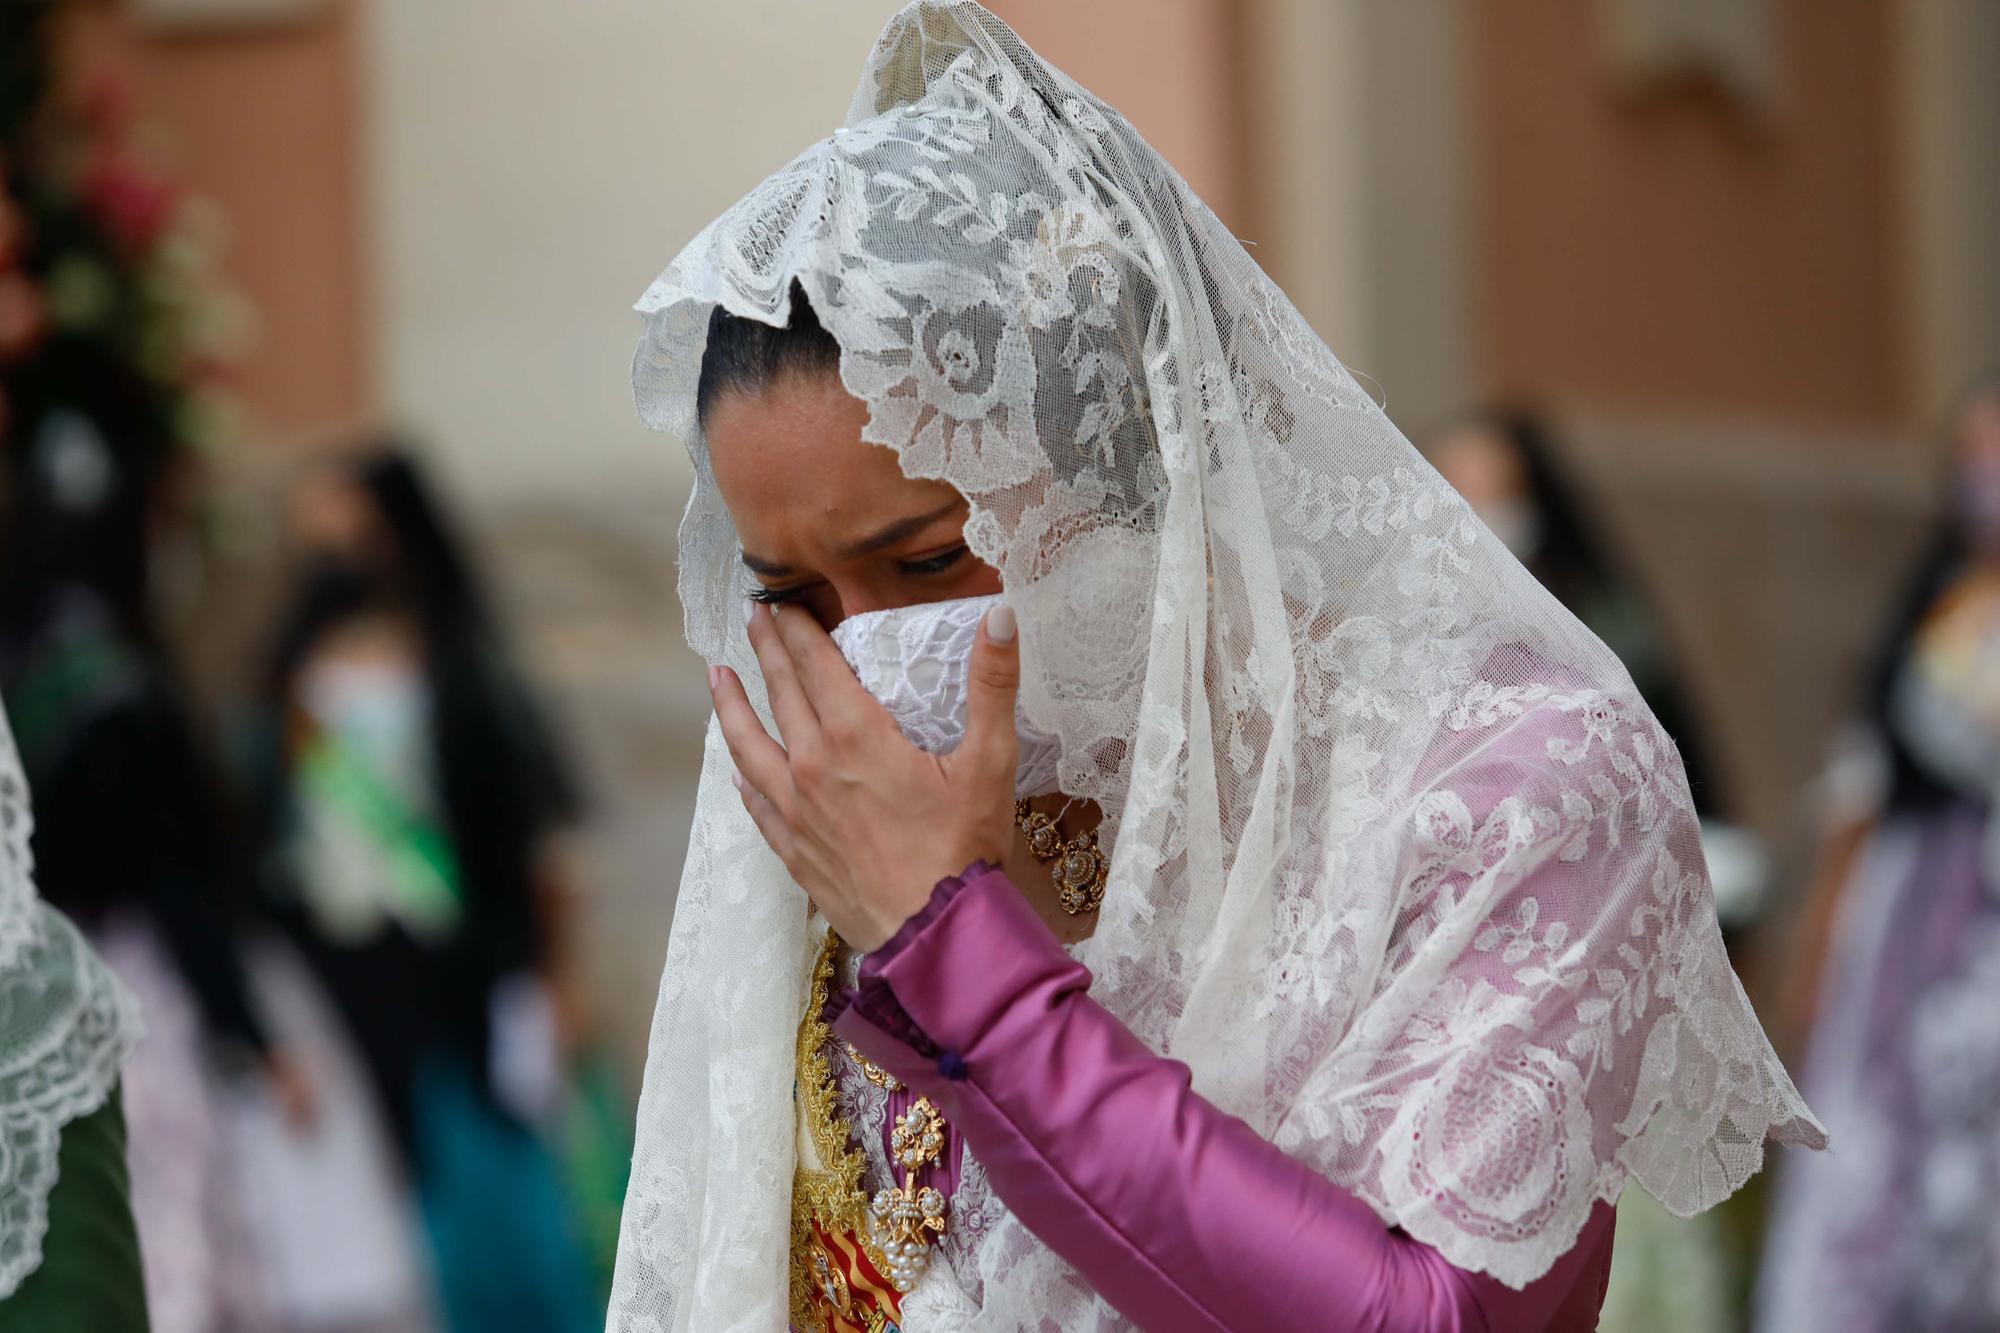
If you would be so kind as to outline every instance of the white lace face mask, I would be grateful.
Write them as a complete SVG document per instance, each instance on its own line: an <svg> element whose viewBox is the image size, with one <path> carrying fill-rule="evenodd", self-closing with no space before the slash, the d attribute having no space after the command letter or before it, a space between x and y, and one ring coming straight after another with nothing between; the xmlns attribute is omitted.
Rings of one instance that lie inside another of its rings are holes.
<svg viewBox="0 0 2000 1333"><path fill-rule="evenodd" d="M1005 599L997 595L925 603L862 614L845 619L831 635L864 687L892 714L906 738L929 753L953 752L963 740L967 713L967 676L978 627L986 613ZM1032 727L1017 713L1019 752L1015 793L1024 798L1057 790L1058 741Z"/></svg>

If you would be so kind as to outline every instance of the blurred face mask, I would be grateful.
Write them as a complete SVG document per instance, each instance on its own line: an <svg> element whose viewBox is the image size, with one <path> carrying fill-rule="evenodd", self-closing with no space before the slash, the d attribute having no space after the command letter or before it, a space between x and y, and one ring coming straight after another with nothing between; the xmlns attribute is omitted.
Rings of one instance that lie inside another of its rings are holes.
<svg viewBox="0 0 2000 1333"><path fill-rule="evenodd" d="M926 752L942 754L954 751L964 738L967 706L966 681L978 627L987 611L1004 601L1000 594L919 604L866 613L843 620L830 635L867 691L890 712L906 738ZM1058 746L1054 739L1031 728L1016 715L1020 749L1016 781L1016 796L1028 797L1057 791Z"/></svg>
<svg viewBox="0 0 2000 1333"><path fill-rule="evenodd" d="M390 662L362 662L333 659L315 662L304 671L300 684L300 704L322 730L381 762L398 763L423 746L428 734L429 704L425 681L415 666Z"/></svg>

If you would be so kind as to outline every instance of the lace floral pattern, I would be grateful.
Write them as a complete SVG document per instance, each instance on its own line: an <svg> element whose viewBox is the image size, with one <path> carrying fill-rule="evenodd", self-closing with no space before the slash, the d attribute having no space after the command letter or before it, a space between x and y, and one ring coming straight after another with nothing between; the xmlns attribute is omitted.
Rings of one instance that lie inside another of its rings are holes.
<svg viewBox="0 0 2000 1333"><path fill-rule="evenodd" d="M32 828L27 789L4 717L0 715L0 1300L4 1300L41 1261L49 1194L56 1182L62 1126L102 1107L140 1030L135 1003L67 920L41 902L34 892L29 844Z"/></svg>
<svg viewBox="0 0 2000 1333"><path fill-rule="evenodd" d="M701 233L646 292L634 390L646 421L687 441L698 481L681 529L683 600L692 644L758 688L739 613L740 552L693 414L693 389L713 308L782 325L795 278L842 349L841 379L870 409L865 438L896 450L906 473L946 480L969 499L968 544L1000 573L1021 623L1023 717L1057 744L1060 789L1101 804L1113 873L1094 934L1075 951L1094 973L1092 994L1152 1048L1188 1064L1199 1091L1462 1266L1524 1284L1570 1247L1591 1205L1635 1177L1676 1212L1707 1207L1756 1169L1766 1137L1817 1145L1824 1137L1771 1053L1724 956L1681 764L1614 657L1544 592L1439 479L1207 209L1121 117L1042 62L970 0L924 0L894 19L873 51L846 126L770 178ZM761 1186L784 1132L742 1096L788 1104L773 1080L803 980L745 957L800 958L777 867L748 832L712 744L649 1064L638 1173L614 1295L613 1328L744 1327L785 1194L684 1184L731 1171ZM950 1265L983 1330L1125 1328L1123 1320L996 1201L973 1251Z"/></svg>
<svg viewBox="0 0 2000 1333"><path fill-rule="evenodd" d="M910 742L934 754L955 751L964 736L967 704L966 678L978 629L986 613L1004 600L998 595L945 601L864 613L843 621L831 635L864 687L885 706ZM1022 721L1017 724L1019 751L1015 791L1023 797L1055 791L1060 750L1055 740Z"/></svg>

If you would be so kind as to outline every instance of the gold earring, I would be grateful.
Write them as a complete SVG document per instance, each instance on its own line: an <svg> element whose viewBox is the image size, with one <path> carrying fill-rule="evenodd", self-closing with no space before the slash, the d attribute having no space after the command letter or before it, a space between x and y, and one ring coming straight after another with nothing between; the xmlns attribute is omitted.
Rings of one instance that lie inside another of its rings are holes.
<svg viewBox="0 0 2000 1333"><path fill-rule="evenodd" d="M1052 816L1031 810L1026 800L1019 800L1015 808L1016 823L1026 838L1030 852L1041 862L1049 865L1052 882L1058 891L1058 903L1066 914L1077 916L1095 911L1100 907L1108 884L1109 862L1092 830L1064 840Z"/></svg>

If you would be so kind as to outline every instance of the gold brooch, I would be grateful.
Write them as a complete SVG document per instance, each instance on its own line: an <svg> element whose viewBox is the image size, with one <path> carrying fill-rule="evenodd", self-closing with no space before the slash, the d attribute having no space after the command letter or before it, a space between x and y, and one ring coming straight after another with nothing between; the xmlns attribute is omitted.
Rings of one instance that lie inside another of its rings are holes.
<svg viewBox="0 0 2000 1333"><path fill-rule="evenodd" d="M896 1119L890 1142L892 1156L905 1173L902 1187L878 1190L870 1206L878 1227L877 1237L887 1260L889 1278L900 1292L912 1290L928 1266L931 1239L945 1230L946 1199L937 1188L917 1185L922 1172L937 1162L943 1149L944 1119L927 1098L921 1098Z"/></svg>

